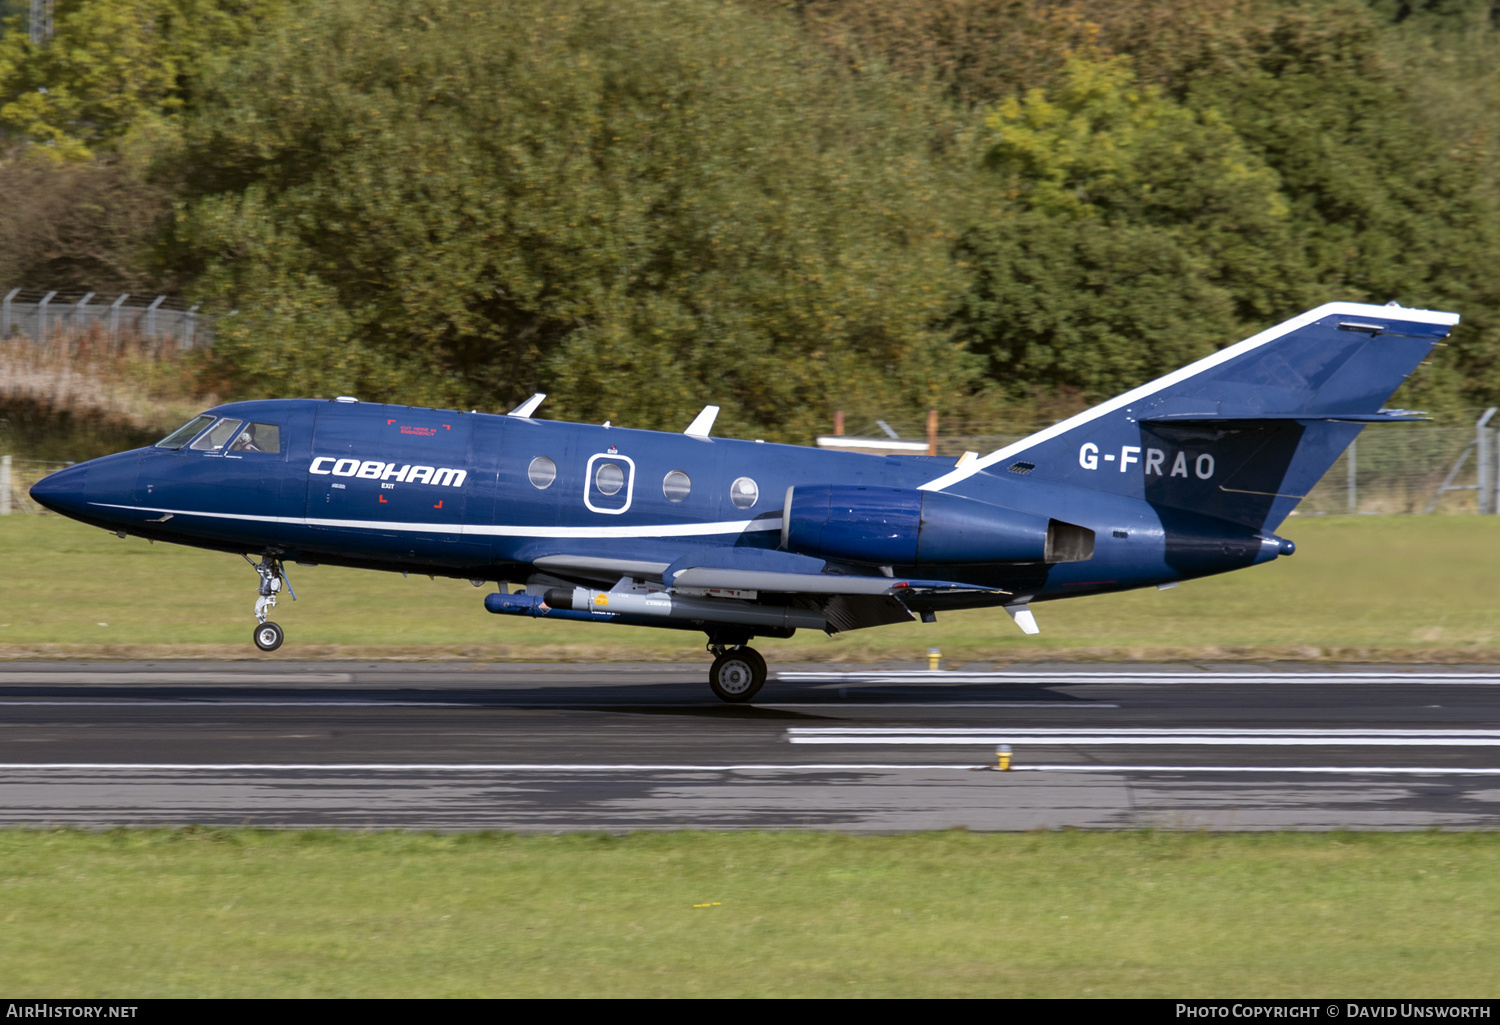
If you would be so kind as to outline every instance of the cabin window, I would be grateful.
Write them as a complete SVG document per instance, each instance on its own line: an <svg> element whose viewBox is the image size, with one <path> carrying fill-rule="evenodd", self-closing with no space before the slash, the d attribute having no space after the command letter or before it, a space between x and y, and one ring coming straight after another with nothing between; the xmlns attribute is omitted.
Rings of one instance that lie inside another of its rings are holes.
<svg viewBox="0 0 1500 1025"><path fill-rule="evenodd" d="M212 415L204 414L196 417L174 431L157 443L155 447L174 450L180 449L215 419Z"/></svg>
<svg viewBox="0 0 1500 1025"><path fill-rule="evenodd" d="M663 494L671 502L681 502L689 496L691 488L691 482L689 477L685 472L674 470L666 475L663 481Z"/></svg>
<svg viewBox="0 0 1500 1025"><path fill-rule="evenodd" d="M234 440L242 421L235 419L222 419L211 429L191 445L191 449L214 452L222 452L227 444Z"/></svg>
<svg viewBox="0 0 1500 1025"><path fill-rule="evenodd" d="M758 498L758 487L755 481L747 477L742 477L735 480L731 487L731 499L734 505L741 509L748 509L754 506Z"/></svg>
<svg viewBox="0 0 1500 1025"><path fill-rule="evenodd" d="M243 428L227 450L235 454L244 452L274 454L279 453L279 426L261 423L249 423Z"/></svg>
<svg viewBox="0 0 1500 1025"><path fill-rule="evenodd" d="M617 494L624 485L625 481L624 471L615 463L605 462L600 465L595 474L595 484L600 493L610 496Z"/></svg>
<svg viewBox="0 0 1500 1025"><path fill-rule="evenodd" d="M531 461L528 468L528 478L531 484L539 490L545 490L555 481L557 474L557 467L553 460L544 456L538 456Z"/></svg>

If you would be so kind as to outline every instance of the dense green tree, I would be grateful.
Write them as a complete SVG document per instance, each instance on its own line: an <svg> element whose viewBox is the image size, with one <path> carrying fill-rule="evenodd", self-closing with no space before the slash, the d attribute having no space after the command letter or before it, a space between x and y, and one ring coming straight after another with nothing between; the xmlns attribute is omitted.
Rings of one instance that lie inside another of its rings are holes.
<svg viewBox="0 0 1500 1025"><path fill-rule="evenodd" d="M187 195L175 260L239 315L221 323L217 353L223 373L244 388L273 393L350 391L366 397L501 407L541 387L554 414L676 428L703 402L720 402L726 429L803 440L836 408L887 410L946 404L969 386L971 363L937 326L960 284L949 255L960 171L941 155L944 110L901 80L844 74L785 19L761 17L734 5L523 0L487 4L327 1L302 6L213 81L182 152L171 156Z"/></svg>
<svg viewBox="0 0 1500 1025"><path fill-rule="evenodd" d="M196 78L250 38L264 19L284 6L280 0L58 0L54 15L55 37L34 46L23 27L21 14L7 18L7 31L0 39L0 133L40 145L40 152L65 161L81 161L133 139L169 131L172 119L191 97Z"/></svg>
<svg viewBox="0 0 1500 1025"><path fill-rule="evenodd" d="M1427 403L1479 402L1500 390L1500 373L1493 355L1500 342L1500 295L1491 270L1500 260L1500 219L1484 176L1484 150L1467 139L1446 139L1420 119L1395 65L1383 54L1375 19L1359 9L1313 7L1289 8L1245 34L1246 50L1233 61L1233 71L1192 82L1185 99L1191 107L1222 112L1247 146L1278 173L1291 210L1291 223L1312 279L1326 297L1458 310L1465 320L1433 370L1418 377L1416 397Z"/></svg>
<svg viewBox="0 0 1500 1025"><path fill-rule="evenodd" d="M960 249L975 278L957 318L975 350L990 355L993 376L1019 391L1042 385L1077 389L1094 399L1118 392L1230 343L1306 299L1288 221L1278 178L1213 110L1192 110L1164 95L1158 87L1139 85L1126 58L1095 61L1073 58L1053 91L1038 89L997 104L986 120L992 141L985 159L1002 202L996 215L968 231Z"/></svg>

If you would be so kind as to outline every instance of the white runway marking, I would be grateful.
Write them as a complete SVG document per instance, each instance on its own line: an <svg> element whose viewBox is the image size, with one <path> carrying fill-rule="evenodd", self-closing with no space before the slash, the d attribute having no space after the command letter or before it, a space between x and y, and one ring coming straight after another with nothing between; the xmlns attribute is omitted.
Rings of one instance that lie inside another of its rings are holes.
<svg viewBox="0 0 1500 1025"><path fill-rule="evenodd" d="M693 773L746 771L795 773L841 771L997 771L993 764L914 763L694 764L486 763L475 764L299 763L0 763L0 772L46 771L227 773L232 772L313 772L336 773L363 772L383 773L396 772L434 773L673 772ZM1481 776L1500 775L1500 768L1339 766L1196 766L1065 764L1013 764L1010 772L1109 773L1202 773Z"/></svg>
<svg viewBox="0 0 1500 1025"><path fill-rule="evenodd" d="M159 707L188 708L219 707L337 707L341 708L360 707L483 707L481 702L405 701L337 700L225 700L210 698L183 698L170 700L60 700L44 701L8 700L0 701L0 707L136 707L140 708Z"/></svg>
<svg viewBox="0 0 1500 1025"><path fill-rule="evenodd" d="M206 697L185 697L180 699L52 700L0 700L0 707L194 707L423 707L446 708L556 708L560 702L512 701L423 701L352 699L344 700L243 700ZM754 703L754 707L766 708L859 709L915 708L1094 708L1117 709L1119 704L1084 702L909 702L850 702L830 700L822 702L785 703ZM635 708L661 702L604 702L584 701L577 704L590 709L609 708ZM687 706L721 709L723 703L715 700L672 702L672 707Z"/></svg>
<svg viewBox="0 0 1500 1025"><path fill-rule="evenodd" d="M1500 673L1490 672L1198 672L1176 671L1146 672L1121 671L1079 672L1046 670L1026 672L1008 671L982 672L914 670L909 671L835 672L777 672L775 679L785 682L808 683L889 683L900 682L1089 684L1097 683L1201 684L1274 683L1353 684L1398 683L1500 686Z"/></svg>
<svg viewBox="0 0 1500 1025"><path fill-rule="evenodd" d="M1085 701L1007 702L853 702L831 700L822 702L751 702L755 707L772 708L819 708L836 709L867 708L1012 708L1037 709L1119 709L1120 705L1112 703L1100 703Z"/></svg>
<svg viewBox="0 0 1500 1025"><path fill-rule="evenodd" d="M791 744L972 745L1025 744L1055 746L1101 745L1194 746L1277 746L1500 747L1500 730L1374 729L1229 729L1207 728L1162 729L972 728L920 728L792 727L786 733Z"/></svg>
<svg viewBox="0 0 1500 1025"><path fill-rule="evenodd" d="M695 772L762 771L796 772L838 770L951 770L974 771L988 766L970 764L835 763L785 764L678 764L492 763L462 764L434 763L407 764L385 763L222 763L0 763L0 772L32 770L97 771L265 772L503 772Z"/></svg>
<svg viewBox="0 0 1500 1025"><path fill-rule="evenodd" d="M109 684L158 685L184 683L203 684L278 685L353 683L353 674L345 672L236 672L216 671L200 672L175 670L156 672L94 672L86 671L22 672L0 671L0 686L31 685L92 685Z"/></svg>
<svg viewBox="0 0 1500 1025"><path fill-rule="evenodd" d="M1310 766L1277 767L1273 766L1205 766L1054 764L1014 765L1008 771L1114 773L1170 773L1313 774L1477 776L1489 776L1500 775L1500 768L1412 767L1388 767L1360 766L1356 767ZM991 765L987 769L996 771L995 766Z"/></svg>

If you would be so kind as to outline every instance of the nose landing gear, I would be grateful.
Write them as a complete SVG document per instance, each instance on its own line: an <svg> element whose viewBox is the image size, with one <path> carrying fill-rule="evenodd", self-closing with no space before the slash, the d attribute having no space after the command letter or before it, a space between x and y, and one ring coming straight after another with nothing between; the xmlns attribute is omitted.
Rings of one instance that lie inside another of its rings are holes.
<svg viewBox="0 0 1500 1025"><path fill-rule="evenodd" d="M277 605L277 596L284 585L295 602L296 596L287 579L281 561L266 553L258 564L251 562L248 555L244 556L261 577L255 609L255 614L258 624L253 633L253 641L259 649L266 652L274 651L282 645L285 636L282 628L274 622L267 622L268 611Z"/></svg>
<svg viewBox="0 0 1500 1025"><path fill-rule="evenodd" d="M280 626L273 622L264 622L256 627L254 631L254 642L260 650L268 652L273 651L280 647L284 639L284 632Z"/></svg>

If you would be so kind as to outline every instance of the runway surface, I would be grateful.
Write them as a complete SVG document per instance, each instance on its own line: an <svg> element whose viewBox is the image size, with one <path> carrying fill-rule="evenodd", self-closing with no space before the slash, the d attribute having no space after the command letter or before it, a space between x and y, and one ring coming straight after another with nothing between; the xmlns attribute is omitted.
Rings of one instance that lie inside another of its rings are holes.
<svg viewBox="0 0 1500 1025"><path fill-rule="evenodd" d="M707 691L705 666L411 663L3 663L0 675L0 823L35 825L251 824L285 826L526 830L809 827L859 831L1142 827L1231 829L1494 828L1500 825L1500 670L1484 667L1018 667L933 673L902 667L783 667L752 707L723 706ZM1012 771L995 769L998 746L1011 747Z"/></svg>

